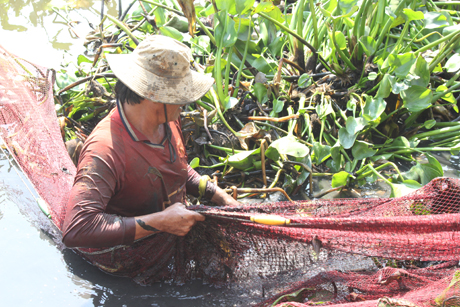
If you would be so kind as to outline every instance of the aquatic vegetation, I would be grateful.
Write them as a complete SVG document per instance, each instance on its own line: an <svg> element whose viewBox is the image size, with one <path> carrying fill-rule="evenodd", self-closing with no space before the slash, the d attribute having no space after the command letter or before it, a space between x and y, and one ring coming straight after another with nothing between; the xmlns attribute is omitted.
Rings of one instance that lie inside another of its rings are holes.
<svg viewBox="0 0 460 307"><path fill-rule="evenodd" d="M210 175L225 188L249 195L281 186L290 195L312 187L312 176L331 176L331 187L341 189L379 180L387 182L391 188L391 196L398 196L416 188L443 174L442 167L431 152L446 151L456 155L460 149L460 124L456 97L460 87L460 29L458 12L450 9L456 5L431 1L355 0L332 0L321 2L312 0L255 2L250 0L200 2L165 0L133 1L126 11L115 17L101 13L101 22L87 37L85 54L79 55L75 63L57 73L57 112L63 119L66 140L78 137L84 139L98 121L114 107L113 87L115 80L105 59L106 53L130 53L146 35L159 34L170 36L190 46L194 57L192 68L215 77L216 83L209 93L183 112L183 129L189 152L190 165ZM414 163L410 170L402 173L395 162L403 160ZM416 158L425 155L427 163L421 163ZM62 16L65 11L54 9Z"/></svg>

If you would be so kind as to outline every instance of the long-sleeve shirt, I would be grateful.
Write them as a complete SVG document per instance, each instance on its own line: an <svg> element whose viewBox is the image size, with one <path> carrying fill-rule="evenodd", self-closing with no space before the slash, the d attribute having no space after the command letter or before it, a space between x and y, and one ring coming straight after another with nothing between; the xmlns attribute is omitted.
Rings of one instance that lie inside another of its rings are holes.
<svg viewBox="0 0 460 307"><path fill-rule="evenodd" d="M172 130L171 143L176 152L176 161L171 164L168 142L166 138L159 144L153 144L126 119L122 104L118 105L110 114L100 122L86 141L80 155L76 177L66 209L66 215L63 227L63 242L70 247L106 247L132 244L135 236L135 224L134 217L162 211L166 207L177 202L184 202L185 192L197 196L200 176L187 164L187 158L179 120L167 123ZM216 187L208 184L206 196L213 196Z"/></svg>

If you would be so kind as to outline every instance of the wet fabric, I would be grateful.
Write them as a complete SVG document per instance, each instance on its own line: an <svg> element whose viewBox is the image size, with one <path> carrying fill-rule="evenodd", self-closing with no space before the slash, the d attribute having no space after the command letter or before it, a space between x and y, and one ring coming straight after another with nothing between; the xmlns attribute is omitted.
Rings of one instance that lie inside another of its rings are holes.
<svg viewBox="0 0 460 307"><path fill-rule="evenodd" d="M66 245L76 247L109 247L121 244L127 245L133 243L135 234L135 226L134 217L162 211L166 207L177 202L184 202L186 183L189 174L186 154L181 132L179 120L169 123L172 132L171 143L177 153L177 160L173 163L169 163L170 157L169 147L166 138L159 144L153 144L128 121L120 103L103 121L101 121L86 141L82 150L74 186L71 191L63 230L64 236L63 240Z"/></svg>

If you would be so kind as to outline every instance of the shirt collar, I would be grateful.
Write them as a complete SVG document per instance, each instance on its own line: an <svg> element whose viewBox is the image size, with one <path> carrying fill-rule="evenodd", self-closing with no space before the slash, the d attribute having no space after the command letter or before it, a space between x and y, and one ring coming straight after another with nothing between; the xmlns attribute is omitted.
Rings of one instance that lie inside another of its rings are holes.
<svg viewBox="0 0 460 307"><path fill-rule="evenodd" d="M123 103L121 103L117 98L117 107L120 118L126 130L132 139L134 141L139 142L143 142L148 145L152 147L159 147L163 148L166 140L166 134L160 144L156 144L152 143L146 138L144 134L139 131L133 126L130 123L127 118L123 108Z"/></svg>

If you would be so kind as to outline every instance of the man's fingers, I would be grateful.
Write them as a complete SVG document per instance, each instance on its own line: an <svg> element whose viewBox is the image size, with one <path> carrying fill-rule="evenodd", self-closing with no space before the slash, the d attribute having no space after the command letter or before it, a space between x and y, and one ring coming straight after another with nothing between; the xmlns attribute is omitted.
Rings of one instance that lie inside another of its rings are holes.
<svg viewBox="0 0 460 307"><path fill-rule="evenodd" d="M196 215L196 216L195 220L198 221L203 221L205 220L205 216L202 215L198 213L194 212Z"/></svg>

